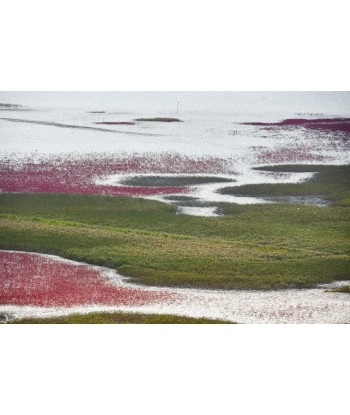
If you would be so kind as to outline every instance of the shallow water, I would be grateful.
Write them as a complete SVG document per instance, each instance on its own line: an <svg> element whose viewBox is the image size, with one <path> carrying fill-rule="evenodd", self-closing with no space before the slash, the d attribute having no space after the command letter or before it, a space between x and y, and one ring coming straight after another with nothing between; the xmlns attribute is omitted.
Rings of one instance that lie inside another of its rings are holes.
<svg viewBox="0 0 350 415"><path fill-rule="evenodd" d="M247 121L276 121L308 114L308 118L343 116L349 115L350 101L350 92L323 93L307 92L298 93L250 92L246 93L224 92L34 92L0 92L0 103L20 104L24 106L17 110L0 112L0 124L2 143L1 153L16 152L20 154L36 152L43 154L71 153L136 152L176 152L189 155L208 155L232 157L237 161L242 157L250 156L250 146L274 146L276 138L253 126L238 124ZM116 126L109 125L107 129L121 134L102 134L98 131L82 130L76 127L97 128L95 122L112 121L128 121L145 116L175 116L182 119L184 123L151 123L139 122L134 125ZM286 135L288 139L301 137L301 131L293 130ZM22 119L33 123L8 122L2 118ZM139 136L138 134L157 134L157 136ZM61 129L63 124L74 128ZM102 115L91 111L106 111ZM36 121L53 125L35 124Z"/></svg>
<svg viewBox="0 0 350 415"><path fill-rule="evenodd" d="M236 174L211 174L210 177L217 177L218 181L215 183L205 183L197 185L188 186L188 190L185 194L189 203L186 207L186 199L182 199L181 203L181 207L178 207L178 212L187 214L194 215L198 212L198 216L217 216L216 211L217 207L211 207L199 206L211 203L224 203L251 204L272 203L277 201L275 199L241 196L226 195L217 192L221 189L228 187L235 187L247 184L282 183L298 183L313 177L314 173L289 173L281 175L268 174L267 172L244 168L243 167L241 172ZM127 174L109 175L95 180L95 184L120 186L123 182L144 176L149 179L153 176L146 174L144 175L140 174L136 175L131 173ZM162 174L154 174L155 180L159 178L190 177L207 177L207 174L183 174L179 175L173 174ZM179 201L168 196L157 196L149 196L146 198L160 201L178 206ZM312 200L309 204L321 204L319 200ZM232 180L229 182L220 181L220 179ZM192 206L194 199L198 206ZM303 203L307 203L306 199Z"/></svg>
<svg viewBox="0 0 350 415"><path fill-rule="evenodd" d="M203 207L197 206L199 207L187 206L180 206L177 208L177 212L181 214L191 215L195 216L212 217L220 216L217 212L217 208L215 207Z"/></svg>
<svg viewBox="0 0 350 415"><path fill-rule="evenodd" d="M346 92L117 92L0 92L0 103L16 105L0 107L0 134L1 138L0 163L6 159L19 166L23 163L34 163L46 158L48 162L60 156L63 164L65 159L120 157L131 161L129 170L119 175L100 175L94 178L96 185L122 185L122 179L132 178L136 173L132 168L132 161L135 154L153 162L153 174L173 172L173 166L167 166L170 157L174 155L182 160L183 166L177 166L177 173L212 175L237 180L235 186L253 183L294 183L305 179L311 175L301 173L285 175L254 171L252 167L264 165L292 163L319 164L345 164L350 162L349 136L331 132L307 130L302 128L262 128L257 126L240 124L244 122L274 122L289 118L346 117L350 106L350 93ZM226 186L224 182L189 187L188 196L197 198L201 204L223 202L245 204L274 202L266 199L222 195L217 191ZM96 122L129 122L142 117L179 117L184 123L137 122L133 125L119 125L97 126ZM219 158L223 160L214 169L209 158ZM149 196L168 203L173 203L161 196ZM198 159L202 163L199 169ZM188 209L193 215L194 209Z"/></svg>

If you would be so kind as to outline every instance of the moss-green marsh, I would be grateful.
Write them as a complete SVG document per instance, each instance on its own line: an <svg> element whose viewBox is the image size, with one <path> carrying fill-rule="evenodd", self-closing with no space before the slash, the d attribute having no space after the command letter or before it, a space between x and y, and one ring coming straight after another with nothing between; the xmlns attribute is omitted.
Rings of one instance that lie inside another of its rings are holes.
<svg viewBox="0 0 350 415"><path fill-rule="evenodd" d="M266 184L255 184L222 188L219 192L223 194L262 197L304 196L317 196L342 206L350 206L350 166L324 166L316 165L312 166L296 165L288 165L286 166L275 166L263 167L256 169L273 172L315 172L316 174L310 179L304 182L300 183Z"/></svg>
<svg viewBox="0 0 350 415"><path fill-rule="evenodd" d="M172 315L145 314L137 313L115 312L112 313L100 312L84 314L73 314L68 316L64 316L51 318L27 318L10 322L14 324L231 324L233 323L221 320L204 318L194 318L182 316Z"/></svg>
<svg viewBox="0 0 350 415"><path fill-rule="evenodd" d="M325 291L328 292L345 293L350 294L350 285L344 285L346 286L342 286L335 288L327 290Z"/></svg>
<svg viewBox="0 0 350 415"><path fill-rule="evenodd" d="M134 282L151 285L212 288L221 289L271 289L312 287L319 283L350 279L350 248L349 244L350 224L350 211L343 198L335 197L336 204L325 207L286 204L252 205L247 206L228 204L220 205L225 217L198 217L176 214L176 208L160 202L134 198L60 194L0 194L0 248L42 252L60 255L64 257L93 264L116 268L120 273L130 276ZM338 180L345 182L345 178Z"/></svg>
<svg viewBox="0 0 350 415"><path fill-rule="evenodd" d="M127 178L121 181L121 184L125 185L134 186L148 186L152 187L157 186L188 186L193 185L213 183L228 182L233 182L236 180L224 178L212 176L183 176L179 175L169 176L146 176L142 175L140 176L135 176Z"/></svg>

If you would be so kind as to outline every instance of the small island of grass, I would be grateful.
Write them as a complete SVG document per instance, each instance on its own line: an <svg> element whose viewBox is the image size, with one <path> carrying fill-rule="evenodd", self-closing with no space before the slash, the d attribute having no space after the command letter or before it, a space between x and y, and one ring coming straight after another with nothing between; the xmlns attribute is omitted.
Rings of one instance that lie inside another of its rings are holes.
<svg viewBox="0 0 350 415"><path fill-rule="evenodd" d="M74 314L67 316L63 316L47 318L27 318L11 321L8 323L19 324L233 324L231 322L219 319L202 318L198 318L165 314L148 314L136 313L116 312L112 313L104 312L94 312L96 313L80 314Z"/></svg>
<svg viewBox="0 0 350 415"><path fill-rule="evenodd" d="M168 187L177 186L187 186L205 184L213 183L230 182L235 182L235 180L226 178L211 176L148 176L144 176L140 175L126 178L121 181L121 184L131 186L154 187L160 187L164 186Z"/></svg>
<svg viewBox="0 0 350 415"><path fill-rule="evenodd" d="M350 294L350 285L345 285L331 289L325 291L327 292L340 293L345 293Z"/></svg>

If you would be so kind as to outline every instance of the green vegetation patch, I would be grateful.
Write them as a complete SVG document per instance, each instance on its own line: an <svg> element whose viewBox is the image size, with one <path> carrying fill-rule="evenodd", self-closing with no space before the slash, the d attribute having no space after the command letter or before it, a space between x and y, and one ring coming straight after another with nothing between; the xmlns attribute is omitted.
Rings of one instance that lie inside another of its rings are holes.
<svg viewBox="0 0 350 415"><path fill-rule="evenodd" d="M230 182L234 182L236 180L219 177L211 176L136 176L128 178L121 181L122 185L137 186L148 186L152 187L167 186L187 186L204 184L213 183Z"/></svg>
<svg viewBox="0 0 350 415"><path fill-rule="evenodd" d="M350 295L350 285L346 285L342 286L335 288L327 290L325 291L328 292L345 293L349 293Z"/></svg>
<svg viewBox="0 0 350 415"><path fill-rule="evenodd" d="M64 316L51 318L27 318L19 320L15 320L9 323L16 324L232 324L229 321L205 318L196 318L174 315L166 315L133 313L119 312L110 313L102 312L95 312L97 313L81 314L73 314L68 316Z"/></svg>
<svg viewBox="0 0 350 415"><path fill-rule="evenodd" d="M311 205L313 198L317 197L336 204L340 206L350 206L350 166L330 166L308 165L288 165L286 166L271 166L256 168L259 170L274 172L315 172L314 176L305 182L299 183L267 184L256 184L233 187L227 187L219 190L219 193L223 194L239 196L260 197L274 198L279 202L281 197L305 197L305 203L309 195ZM294 202L299 202L295 199Z"/></svg>
<svg viewBox="0 0 350 415"><path fill-rule="evenodd" d="M338 206L320 208L312 206L299 206L285 204L248 206L223 204L219 208L225 213L225 217L199 217L176 214L176 208L160 202L134 198L84 195L46 194L4 194L0 195L0 248L41 252L116 269L122 274L130 277L133 282L156 286L171 286L225 289L272 289L314 287L319 283L350 279L350 249L349 245L350 223L349 208Z"/></svg>

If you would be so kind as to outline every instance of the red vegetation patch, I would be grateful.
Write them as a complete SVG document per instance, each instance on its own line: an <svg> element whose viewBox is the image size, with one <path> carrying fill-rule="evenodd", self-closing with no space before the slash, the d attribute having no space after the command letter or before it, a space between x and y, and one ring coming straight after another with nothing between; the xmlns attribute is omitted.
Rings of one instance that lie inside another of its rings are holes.
<svg viewBox="0 0 350 415"><path fill-rule="evenodd" d="M100 305L127 305L134 306L169 300L171 295L164 292L115 286L99 269L83 264L77 264L65 262L55 258L38 254L0 251L0 305L21 305L44 306L48 307L59 306L69 307L70 306L99 304Z"/></svg>
<svg viewBox="0 0 350 415"><path fill-rule="evenodd" d="M31 159L17 163L11 157L0 162L0 190L7 192L38 192L61 193L94 194L117 196L136 196L183 193L189 190L185 187L174 186L158 187L135 187L104 185L98 185L94 183L97 178L113 174L133 173L221 173L229 171L229 164L225 159L211 158L192 159L174 154L163 154L159 155L134 155L130 157L117 157L107 156L103 157L89 156L82 158L67 158L59 157L40 160L34 163Z"/></svg>
<svg viewBox="0 0 350 415"><path fill-rule="evenodd" d="M305 127L313 129L318 129L335 132L341 132L350 133L350 122L346 122L342 123L313 123L305 125Z"/></svg>
<svg viewBox="0 0 350 415"><path fill-rule="evenodd" d="M303 162L322 162L331 160L333 158L316 153L313 147L305 146L301 146L293 148L289 147L285 147L268 150L264 150L257 154L256 158L258 163L287 163L294 162L292 163Z"/></svg>
<svg viewBox="0 0 350 415"><path fill-rule="evenodd" d="M300 119L286 119L282 121L278 122L271 123L263 122L248 122L242 123L243 125L262 126L300 126L317 125L321 128L328 125L333 124L340 125L344 124L349 127L350 118L331 118L309 119Z"/></svg>
<svg viewBox="0 0 350 415"><path fill-rule="evenodd" d="M247 122L241 124L247 125L269 127L302 127L312 129L322 130L327 132L344 133L350 133L350 118L330 118L308 119L304 119L286 119L282 121L278 122L271 123L261 122Z"/></svg>

